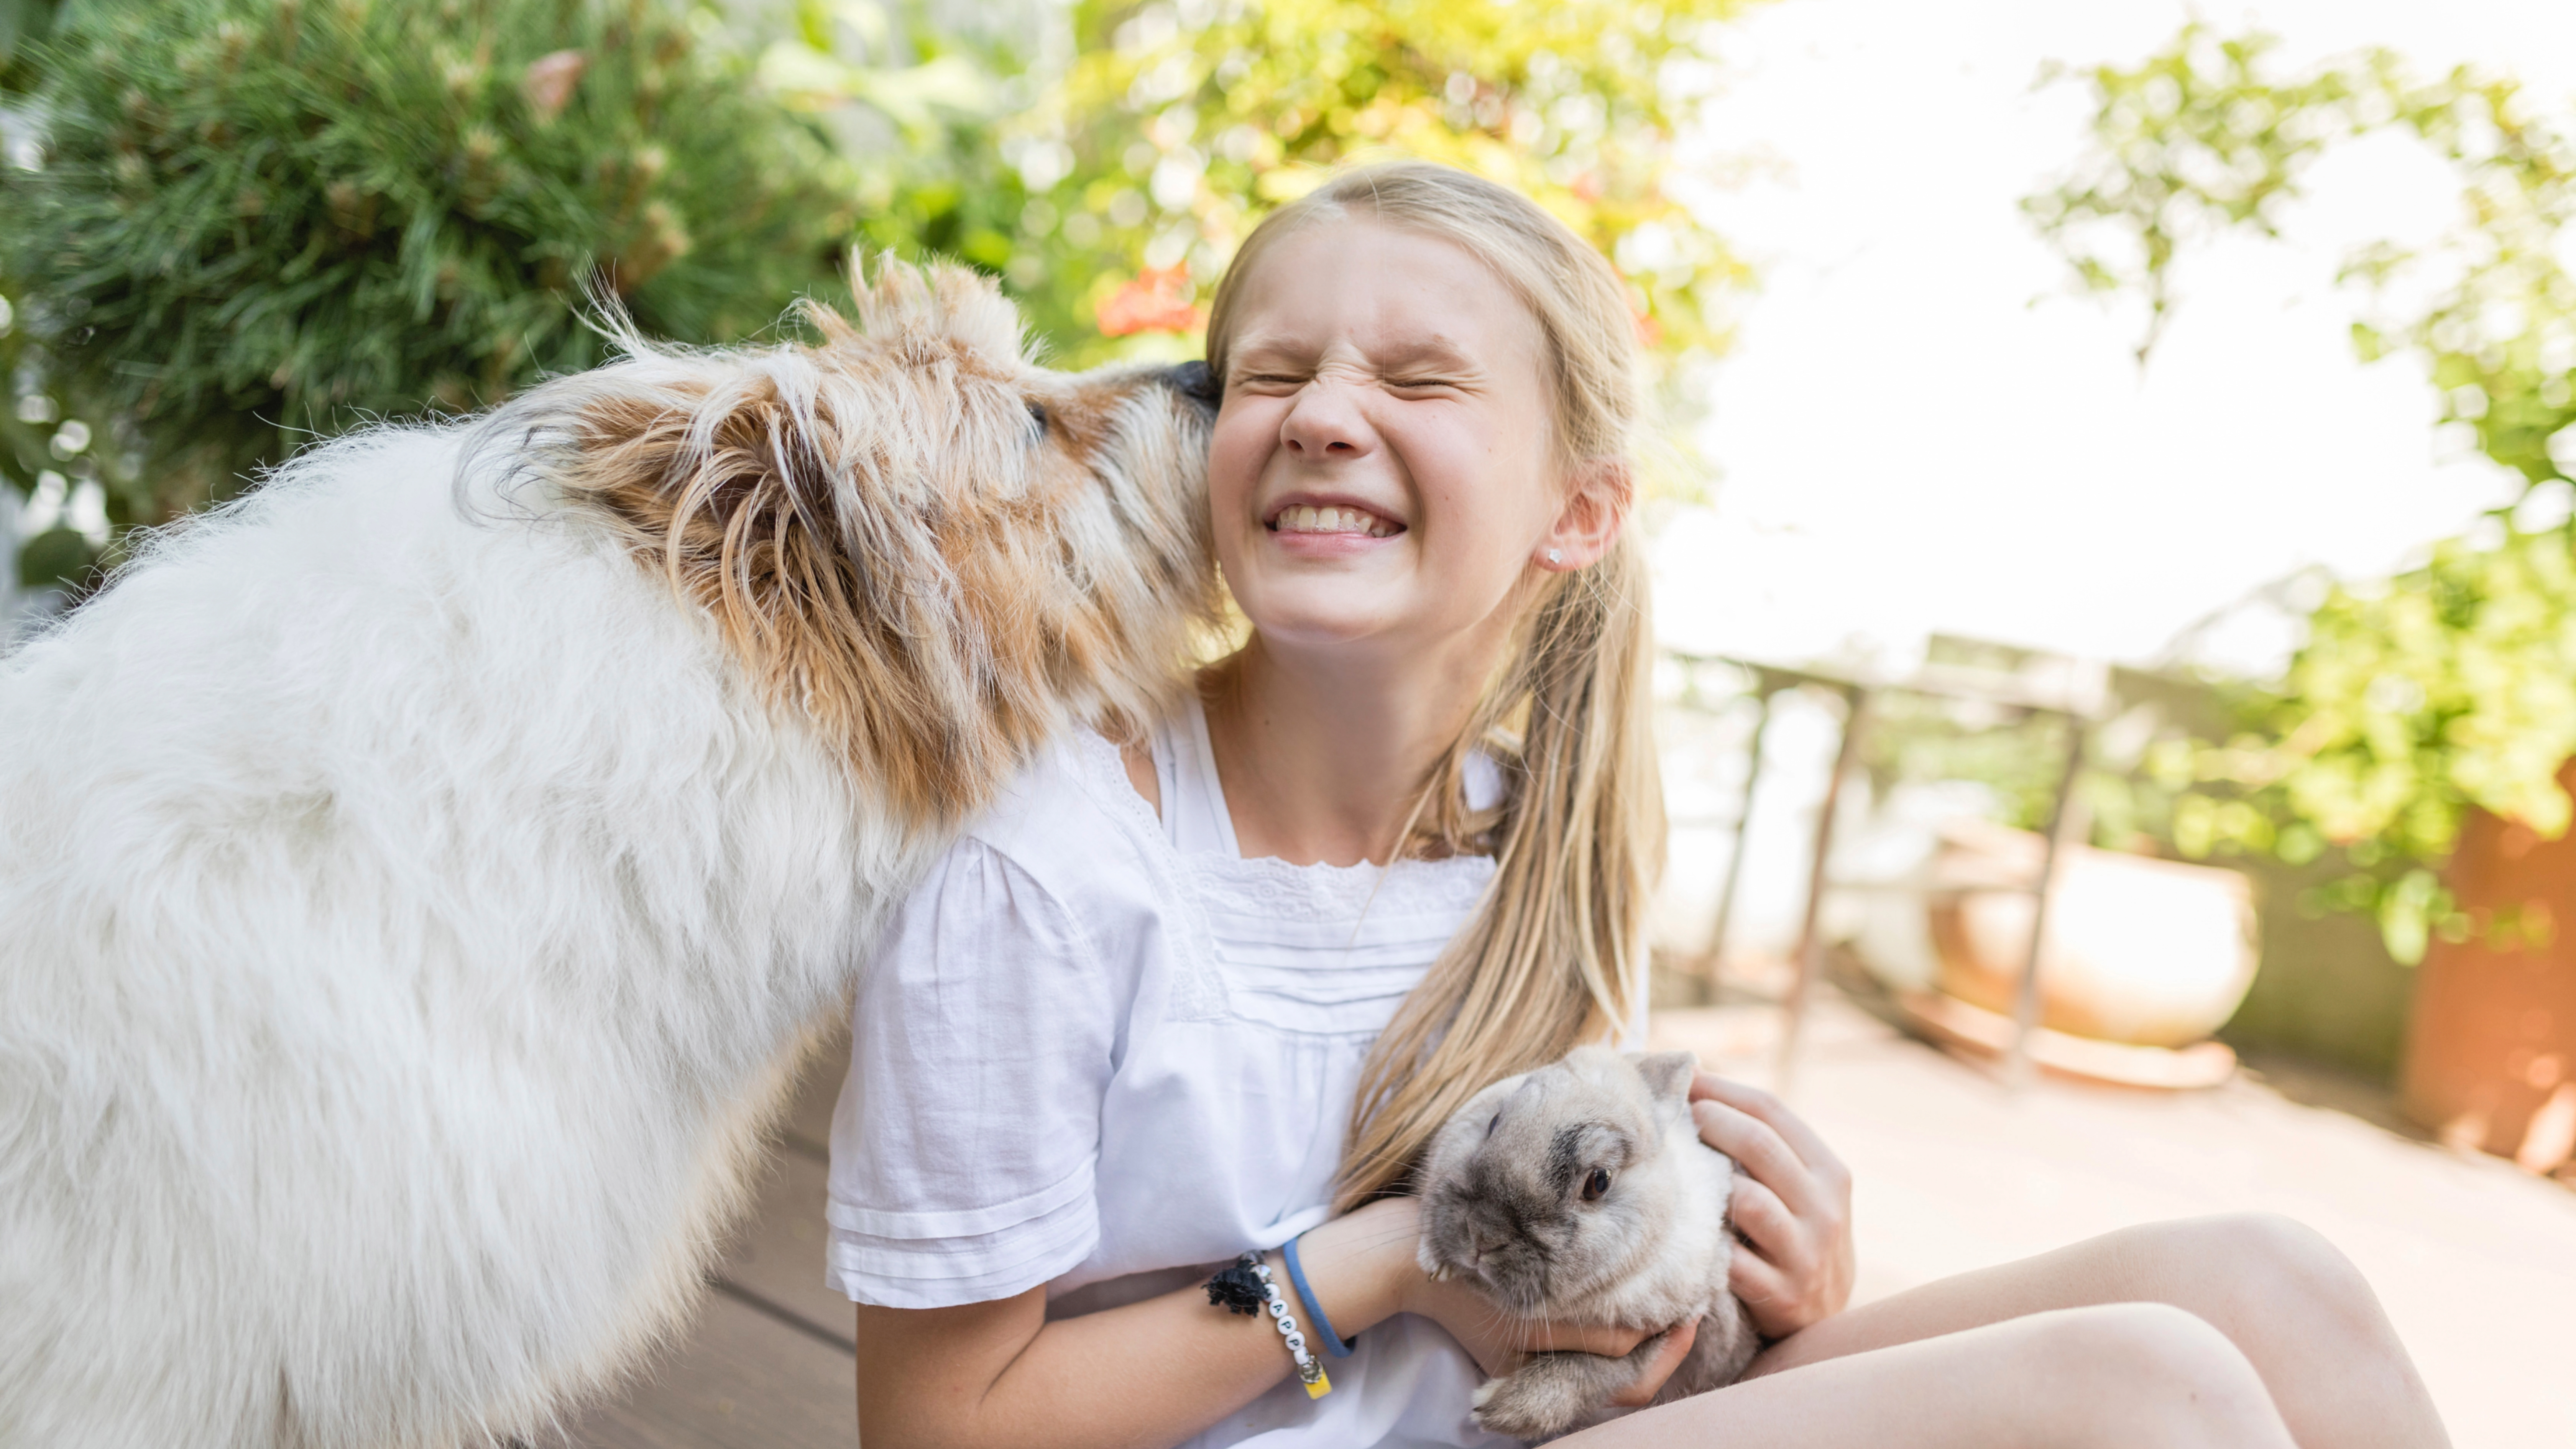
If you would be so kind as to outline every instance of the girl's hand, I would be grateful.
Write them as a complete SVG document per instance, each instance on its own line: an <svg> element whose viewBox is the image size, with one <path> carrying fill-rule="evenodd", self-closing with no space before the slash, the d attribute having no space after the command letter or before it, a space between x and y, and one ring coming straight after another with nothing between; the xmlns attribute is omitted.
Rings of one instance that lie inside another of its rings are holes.
<svg viewBox="0 0 2576 1449"><path fill-rule="evenodd" d="M1813 1130L1771 1094L1703 1072L1696 1076L1689 1096L1703 1142L1733 1158L1750 1177L1736 1181L1728 1217L1751 1247L1732 1256L1729 1282L1765 1339L1785 1338L1841 1310L1848 1302L1856 1272L1851 1234L1851 1175Z"/></svg>
<svg viewBox="0 0 2576 1449"><path fill-rule="evenodd" d="M1678 1326L1671 1331L1638 1378L1609 1400L1614 1406L1629 1408L1642 1408L1651 1404L1672 1373L1676 1371L1694 1344L1700 1320L1694 1319Z"/></svg>
<svg viewBox="0 0 2576 1449"><path fill-rule="evenodd" d="M1300 1239L1300 1253L1311 1283L1325 1298L1327 1311L1335 1323L1372 1324L1401 1311L1435 1321L1461 1344L1490 1377L1511 1372L1528 1353L1554 1350L1625 1356L1654 1331L1554 1323L1513 1317L1465 1281L1432 1281L1419 1265L1420 1200L1404 1197L1378 1200L1310 1231ZM1652 1377L1657 1388L1681 1357L1674 1351Z"/></svg>
<svg viewBox="0 0 2576 1449"><path fill-rule="evenodd" d="M1459 1280L1433 1281L1417 1272L1417 1279L1406 1299L1405 1310L1434 1320L1466 1349L1489 1378L1509 1374L1531 1353L1546 1351L1575 1351L1622 1358L1651 1336L1655 1330L1590 1326L1513 1317L1471 1285ZM1652 1377L1656 1389L1680 1361L1679 1354L1672 1354Z"/></svg>

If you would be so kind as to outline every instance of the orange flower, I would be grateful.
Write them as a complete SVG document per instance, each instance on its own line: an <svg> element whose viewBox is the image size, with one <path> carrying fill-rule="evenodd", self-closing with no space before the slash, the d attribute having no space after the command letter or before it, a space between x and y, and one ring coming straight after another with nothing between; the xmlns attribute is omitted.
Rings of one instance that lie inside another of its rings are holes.
<svg viewBox="0 0 2576 1449"><path fill-rule="evenodd" d="M1147 268L1140 277L1126 283L1097 306L1097 324L1103 336L1116 337L1152 331L1187 333L1203 327L1206 316L1194 303L1195 289L1189 281L1185 263L1165 268Z"/></svg>
<svg viewBox="0 0 2576 1449"><path fill-rule="evenodd" d="M569 102L586 66L586 57L582 51L566 49L550 53L528 63L522 83L523 93L533 116L541 124L551 123Z"/></svg>
<svg viewBox="0 0 2576 1449"><path fill-rule="evenodd" d="M1650 350L1660 345L1664 334L1662 323L1653 314L1650 302L1643 288L1634 282L1626 282L1623 287L1631 313L1636 336L1640 345Z"/></svg>

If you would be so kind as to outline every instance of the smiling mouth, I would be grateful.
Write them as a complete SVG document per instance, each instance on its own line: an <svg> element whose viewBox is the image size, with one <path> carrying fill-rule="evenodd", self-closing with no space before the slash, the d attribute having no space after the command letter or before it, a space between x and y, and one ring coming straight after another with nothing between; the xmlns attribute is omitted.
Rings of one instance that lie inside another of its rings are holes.
<svg viewBox="0 0 2576 1449"><path fill-rule="evenodd" d="M1300 505L1283 509L1267 523L1273 533L1358 535L1373 538L1385 538L1406 531L1403 525L1358 508L1344 507L1317 507Z"/></svg>

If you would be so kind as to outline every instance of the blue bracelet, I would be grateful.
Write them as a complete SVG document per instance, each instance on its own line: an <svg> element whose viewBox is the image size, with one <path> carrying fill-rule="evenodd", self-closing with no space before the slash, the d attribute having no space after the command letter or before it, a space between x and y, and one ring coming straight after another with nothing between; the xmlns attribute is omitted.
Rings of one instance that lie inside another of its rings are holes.
<svg viewBox="0 0 2576 1449"><path fill-rule="evenodd" d="M1349 1356L1356 1341L1342 1338L1332 1327L1302 1271L1297 1251L1297 1239L1292 1238L1283 1245L1283 1255L1290 1279L1309 1314L1309 1321L1319 1333L1329 1354L1338 1357Z"/></svg>

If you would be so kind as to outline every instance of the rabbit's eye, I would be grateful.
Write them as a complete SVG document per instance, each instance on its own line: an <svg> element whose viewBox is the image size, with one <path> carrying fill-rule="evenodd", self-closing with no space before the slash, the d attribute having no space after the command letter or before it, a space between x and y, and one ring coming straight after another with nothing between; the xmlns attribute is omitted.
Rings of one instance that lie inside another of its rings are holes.
<svg viewBox="0 0 2576 1449"><path fill-rule="evenodd" d="M1026 403L1026 409L1033 425L1035 440L1043 442L1050 430L1051 422L1049 411L1042 403L1033 400Z"/></svg>
<svg viewBox="0 0 2576 1449"><path fill-rule="evenodd" d="M1611 1176L1606 1169L1595 1168L1586 1179L1583 1187L1582 1196L1585 1201L1598 1201L1607 1191L1611 1182Z"/></svg>
<svg viewBox="0 0 2576 1449"><path fill-rule="evenodd" d="M1489 1122L1487 1131L1489 1136L1498 1129L1501 1113L1498 1111Z"/></svg>

